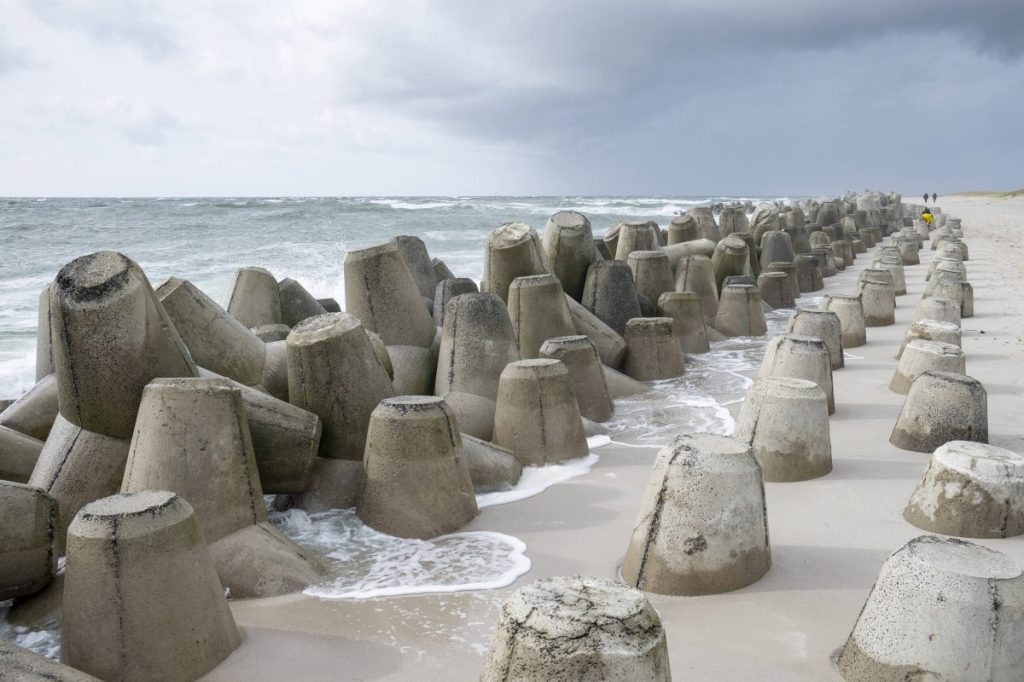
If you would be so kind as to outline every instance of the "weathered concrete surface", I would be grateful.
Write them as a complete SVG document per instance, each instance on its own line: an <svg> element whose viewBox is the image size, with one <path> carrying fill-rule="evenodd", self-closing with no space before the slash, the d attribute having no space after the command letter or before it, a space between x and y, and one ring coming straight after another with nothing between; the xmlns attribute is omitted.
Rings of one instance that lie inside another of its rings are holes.
<svg viewBox="0 0 1024 682"><path fill-rule="evenodd" d="M444 396L451 392L467 393L480 396L493 401L497 396L499 376L507 364L520 358L514 330L505 303L495 293L464 294L452 299L446 310L441 339L434 389L435 395Z"/></svg>
<svg viewBox="0 0 1024 682"><path fill-rule="evenodd" d="M109 497L88 504L76 517L69 532L62 619L61 659L69 665L106 680L145 681L196 679L217 665L242 642L192 508L186 501L168 491L149 491Z"/></svg>
<svg viewBox="0 0 1024 682"><path fill-rule="evenodd" d="M530 359L539 357L541 347L547 339L575 334L575 328L562 287L557 277L551 274L539 275L518 277L511 284L508 291L508 313L515 336L521 358Z"/></svg>
<svg viewBox="0 0 1024 682"><path fill-rule="evenodd" d="M657 613L642 593L606 579L576 576L545 578L517 590L503 605L480 678L482 682L504 682L511 679L529 682L565 682L611 680L646 682L668 682L671 678L665 634Z"/></svg>
<svg viewBox="0 0 1024 682"><path fill-rule="evenodd" d="M400 256L405 263L416 285L421 297L428 298L433 298L438 279L432 262L425 244L419 237L410 235L398 235L392 241L396 247Z"/></svg>
<svg viewBox="0 0 1024 682"><path fill-rule="evenodd" d="M23 484L0 480L0 601L36 593L53 580L57 569L57 554L55 543L58 513L57 502L43 491Z"/></svg>
<svg viewBox="0 0 1024 682"><path fill-rule="evenodd" d="M392 381L393 389L396 395L432 395L434 388L437 364L437 358L431 349L417 346L388 346L387 350L389 359L392 365Z"/></svg>
<svg viewBox="0 0 1024 682"><path fill-rule="evenodd" d="M580 303L566 295L566 301L568 305L576 334L587 336L594 343L603 363L611 367L619 367L626 350L626 344L623 337Z"/></svg>
<svg viewBox="0 0 1024 682"><path fill-rule="evenodd" d="M622 367L624 373L638 381L648 381L675 378L685 373L685 356L678 338L674 332L674 319L666 317L634 318L627 323L625 335L627 350Z"/></svg>
<svg viewBox="0 0 1024 682"><path fill-rule="evenodd" d="M711 258L717 288L721 295L725 279L731 276L748 274L750 272L748 248L746 242L736 235L730 235L717 243L715 250Z"/></svg>
<svg viewBox="0 0 1024 682"><path fill-rule="evenodd" d="M322 429L319 456L356 460L362 459L370 413L382 398L394 396L394 390L386 372L359 320L345 313L327 313L304 321L294 328L287 341L290 403L317 415L321 419Z"/></svg>
<svg viewBox="0 0 1024 682"><path fill-rule="evenodd" d="M523 466L511 451L465 433L461 433L462 451L468 466L474 489L477 494L505 490L514 486L521 478Z"/></svg>
<svg viewBox="0 0 1024 682"><path fill-rule="evenodd" d="M496 404L495 400L482 396L465 392L455 391L449 391L442 396L451 411L455 415L460 431L484 440L491 440L493 436L496 410Z"/></svg>
<svg viewBox="0 0 1024 682"><path fill-rule="evenodd" d="M640 512L627 549L621 572L624 582L643 590L662 594L685 595L712 594L734 590L753 583L766 573L771 563L761 469L746 443L734 438L705 434L682 435L659 452L641 503Z"/></svg>
<svg viewBox="0 0 1024 682"><path fill-rule="evenodd" d="M714 326L716 330L727 336L763 336L767 331L767 327L759 293L756 286L735 284L724 287L719 304Z"/></svg>
<svg viewBox="0 0 1024 682"><path fill-rule="evenodd" d="M655 302L664 292L674 291L674 275L672 266L667 255L661 249L654 251L633 251L628 258L627 263L633 273L637 293Z"/></svg>
<svg viewBox="0 0 1024 682"><path fill-rule="evenodd" d="M55 371L52 352L51 337L51 318L50 308L51 292L55 282L50 282L42 290L38 300L36 342L35 380L38 382Z"/></svg>
<svg viewBox="0 0 1024 682"><path fill-rule="evenodd" d="M889 441L897 447L918 452L930 452L950 441L970 441L988 443L987 393L981 383L966 375L937 371L927 371L916 378L911 385Z"/></svg>
<svg viewBox="0 0 1024 682"><path fill-rule="evenodd" d="M648 222L622 222L617 224L618 232L618 237L616 242L615 259L626 262L630 253L640 250L646 251L660 249L660 240L656 223Z"/></svg>
<svg viewBox="0 0 1024 682"><path fill-rule="evenodd" d="M849 682L868 682L908 680L959 680L975 682L1018 679L1024 666L1024 648L1019 647L1019 634L1024 624L1024 580L1020 566L999 552L956 539L922 536L910 541L886 561L838 661L840 674Z"/></svg>
<svg viewBox="0 0 1024 682"><path fill-rule="evenodd" d="M946 343L917 339L907 343L889 385L890 390L897 393L907 394L914 380L927 371L931 370L966 374L965 355L959 347Z"/></svg>
<svg viewBox="0 0 1024 682"><path fill-rule="evenodd" d="M795 296L791 286L790 279L786 273L780 272L762 272L757 279L757 285L762 301L775 309L790 309L795 307Z"/></svg>
<svg viewBox="0 0 1024 682"><path fill-rule="evenodd" d="M710 258L702 255L685 256L676 266L676 273L675 290L682 292L693 292L699 297L705 318L713 320L717 314L719 303L719 294L715 276L715 270Z"/></svg>
<svg viewBox="0 0 1024 682"><path fill-rule="evenodd" d="M310 292L294 279L287 278L280 281L278 285L281 316L282 323L291 327L308 318L328 312Z"/></svg>
<svg viewBox="0 0 1024 682"><path fill-rule="evenodd" d="M626 322L630 319L641 315L633 274L626 262L618 260L607 260L594 263L588 271L581 304L618 334L624 334Z"/></svg>
<svg viewBox="0 0 1024 682"><path fill-rule="evenodd" d="M559 211L552 215L545 225L542 242L549 263L553 273L559 280L565 293L577 301L581 300L588 270L592 263L599 259L595 245L590 221L581 213L574 211Z"/></svg>
<svg viewBox="0 0 1024 682"><path fill-rule="evenodd" d="M921 301L916 308L915 313L911 321L915 322L919 320L928 319L936 320L961 326L961 304L953 300L935 297L929 297Z"/></svg>
<svg viewBox="0 0 1024 682"><path fill-rule="evenodd" d="M750 444L753 454L761 465L765 481L776 482L802 481L826 475L832 470L831 446L827 399L823 391L814 383L806 380L786 378L764 378L756 381L748 391L737 420L734 436Z"/></svg>
<svg viewBox="0 0 1024 682"><path fill-rule="evenodd" d="M915 339L921 339L946 343L962 347L962 341L961 328L957 325L952 323L929 319L914 320L908 328L904 339L896 355L896 359L900 358L904 351L906 344Z"/></svg>
<svg viewBox="0 0 1024 682"><path fill-rule="evenodd" d="M434 337L435 325L409 269L393 241L376 246L347 253L344 260L345 293L347 312L362 322L365 328L378 334L386 345L410 345L430 347Z"/></svg>
<svg viewBox="0 0 1024 682"><path fill-rule="evenodd" d="M371 416L364 463L366 477L356 507L359 518L378 531L400 537L427 539L458 530L477 514L477 505L468 463L462 451L462 443L455 417L441 397L401 396L382 400Z"/></svg>
<svg viewBox="0 0 1024 682"><path fill-rule="evenodd" d="M443 327L445 308L450 301L457 296L470 293L478 293L478 285L470 278L451 278L439 281L433 295L434 300L433 317L435 325Z"/></svg>
<svg viewBox="0 0 1024 682"><path fill-rule="evenodd" d="M614 403L609 393L602 366L596 347L588 337L580 335L549 338L540 349L539 357L560 360L568 370L581 415L596 422L608 421L614 414Z"/></svg>
<svg viewBox="0 0 1024 682"><path fill-rule="evenodd" d="M502 373L499 385L494 424L493 442L513 452L519 461L528 466L541 466L545 464L580 458L586 455L589 450L579 411L568 370L560 361L548 359L535 359L510 363Z"/></svg>
<svg viewBox="0 0 1024 682"><path fill-rule="evenodd" d="M0 679L12 682L100 682L97 678L70 667L51 660L0 638Z"/></svg>
<svg viewBox="0 0 1024 682"><path fill-rule="evenodd" d="M505 302L508 298L508 289L514 279L521 276L545 274L551 271L539 237L533 228L523 223L511 222L503 224L496 228L488 235L485 247L484 266L484 277L481 283L481 291L495 293Z"/></svg>
<svg viewBox="0 0 1024 682"><path fill-rule="evenodd" d="M245 267L236 271L228 304L226 308L228 313L236 319L246 328L282 323L278 283L275 277L267 269L256 267Z"/></svg>
<svg viewBox="0 0 1024 682"><path fill-rule="evenodd" d="M818 338L793 334L785 334L773 338L767 345L759 374L760 378L781 377L808 380L818 385L826 395L828 404L828 414L834 414L835 408L830 354L825 342Z"/></svg>
<svg viewBox="0 0 1024 682"><path fill-rule="evenodd" d="M4 426L0 426L0 480L12 481L19 483L27 483L44 446L44 442Z"/></svg>
<svg viewBox="0 0 1024 682"><path fill-rule="evenodd" d="M602 369L609 392L610 396L614 399L645 393L652 390L649 385L634 379L619 371L603 365Z"/></svg>
<svg viewBox="0 0 1024 682"><path fill-rule="evenodd" d="M672 318L675 334L685 355L689 353L703 353L710 350L705 321L699 297L694 292L666 292L658 298L658 316Z"/></svg>
<svg viewBox="0 0 1024 682"><path fill-rule="evenodd" d="M836 314L840 321L842 336L842 343L844 350L865 345L867 341L863 307L859 296L830 294L823 297L819 304L819 310L832 312Z"/></svg>
<svg viewBox="0 0 1024 682"><path fill-rule="evenodd" d="M836 370L845 366L841 322L836 314L832 312L805 308L799 308L788 323L787 333L818 338L822 340L828 348L832 370Z"/></svg>

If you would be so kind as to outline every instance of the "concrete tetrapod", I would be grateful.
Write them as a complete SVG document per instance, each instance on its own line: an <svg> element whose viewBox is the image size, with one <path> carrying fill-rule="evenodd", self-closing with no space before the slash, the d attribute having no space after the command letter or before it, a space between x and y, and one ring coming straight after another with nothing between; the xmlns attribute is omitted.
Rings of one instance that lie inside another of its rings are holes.
<svg viewBox="0 0 1024 682"><path fill-rule="evenodd" d="M834 255L830 247L812 249L812 254L818 258L820 273L823 278L831 277L836 275L838 271L836 265Z"/></svg>
<svg viewBox="0 0 1024 682"><path fill-rule="evenodd" d="M294 279L286 278L278 283L281 314L282 323L291 327L310 317L328 312L315 297Z"/></svg>
<svg viewBox="0 0 1024 682"><path fill-rule="evenodd" d="M547 339L575 334L575 327L560 283L557 277L551 274L517 277L508 288L508 311L521 358L528 359L539 357L541 347Z"/></svg>
<svg viewBox="0 0 1024 682"><path fill-rule="evenodd" d="M763 270L771 263L775 262L792 263L794 259L795 255L790 235L782 231L769 231L764 234L761 241L760 264Z"/></svg>
<svg viewBox="0 0 1024 682"><path fill-rule="evenodd" d="M428 251L423 241L418 236L404 235L398 235L392 241L396 247L400 256L405 263L422 298L432 299L438 280Z"/></svg>
<svg viewBox="0 0 1024 682"><path fill-rule="evenodd" d="M595 345L603 363L610 367L619 367L626 350L626 344L622 336L602 321L580 303L566 295L565 299L568 306L576 334L588 336Z"/></svg>
<svg viewBox="0 0 1024 682"><path fill-rule="evenodd" d="M911 385L901 411L889 440L891 444L902 449L920 452L932 452L938 447L950 441L972 441L982 443L988 443L987 395L982 383L966 375L937 371L925 371Z"/></svg>
<svg viewBox="0 0 1024 682"><path fill-rule="evenodd" d="M481 283L481 291L495 293L500 297L503 302L507 300L509 287L514 279L521 276L545 274L549 272L549 266L540 239L535 230L524 223L512 222L503 224L496 228L488 235L485 246L484 277Z"/></svg>
<svg viewBox="0 0 1024 682"><path fill-rule="evenodd" d="M627 323L625 335L627 350L622 367L623 372L636 380L645 381L668 379L682 376L685 371L685 356L678 338L675 334L673 318L665 317L635 318Z"/></svg>
<svg viewBox="0 0 1024 682"><path fill-rule="evenodd" d="M633 251L641 250L645 251L656 250L661 247L656 224L651 221L646 222L623 222L618 224L618 238L616 244L615 259L625 262Z"/></svg>
<svg viewBox="0 0 1024 682"><path fill-rule="evenodd" d="M923 299L917 306L912 322L927 319L950 323L961 327L961 306L957 301L941 298L931 297Z"/></svg>
<svg viewBox="0 0 1024 682"><path fill-rule="evenodd" d="M907 394L913 381L926 371L939 371L950 372L962 375L966 373L964 353L960 348L951 344L920 339L916 339L907 343L889 385L891 391L902 394Z"/></svg>
<svg viewBox="0 0 1024 682"><path fill-rule="evenodd" d="M520 359L515 333L506 305L496 294L491 293L463 294L452 299L446 310L435 380L435 394L444 397L450 392L473 394L494 401L497 397L500 374L507 364Z"/></svg>
<svg viewBox="0 0 1024 682"><path fill-rule="evenodd" d="M754 456L762 467L764 481L777 482L802 481L826 475L832 470L831 450L827 398L819 386L807 380L775 377L758 379L748 391L736 423L735 437L750 444Z"/></svg>
<svg viewBox="0 0 1024 682"><path fill-rule="evenodd" d="M82 508L69 529L62 615L61 660L100 679L144 682L194 680L211 670L242 642L234 621L197 520L188 502L169 491L146 491L103 498Z"/></svg>
<svg viewBox="0 0 1024 682"><path fill-rule="evenodd" d="M321 417L322 427L319 454L323 457L361 461L370 414L382 398L394 396L394 392L387 374L359 320L345 313L330 313L305 320L294 328L287 341L290 402Z"/></svg>
<svg viewBox="0 0 1024 682"><path fill-rule="evenodd" d="M386 345L409 345L430 348L435 334L435 325L409 269L394 242L349 252L344 259L344 275L347 312L359 320L365 328L378 334Z"/></svg>
<svg viewBox="0 0 1024 682"><path fill-rule="evenodd" d="M574 211L559 211L552 215L545 225L542 242L551 269L560 282L564 291L575 300L581 300L589 266L599 259L595 245L590 221L581 213Z"/></svg>
<svg viewBox="0 0 1024 682"><path fill-rule="evenodd" d="M847 682L898 682L908 680L953 680L972 682L1018 679L1024 664L1024 648L1019 646L1020 632L1024 624L1024 572L1006 555L960 539L921 536L910 541L887 559L838 660L839 671Z"/></svg>
<svg viewBox="0 0 1024 682"><path fill-rule="evenodd" d="M821 290L824 286L822 275L817 257L812 255L800 254L795 257L794 262L794 266L800 293L809 293Z"/></svg>
<svg viewBox="0 0 1024 682"><path fill-rule="evenodd" d="M565 682L611 680L646 682L668 682L671 678L666 638L658 614L641 592L606 579L576 576L544 578L519 589L503 604L480 678L481 682L503 682L510 680L525 682Z"/></svg>
<svg viewBox="0 0 1024 682"><path fill-rule="evenodd" d="M894 294L897 296L905 295L907 292L906 286L905 269L900 263L887 260L881 260L874 263L872 267L878 269L887 271L890 275L893 284Z"/></svg>
<svg viewBox="0 0 1024 682"><path fill-rule="evenodd" d="M629 255L627 263L633 273L637 294L648 298L651 302L656 302L663 293L674 291L674 278L673 269L668 257L662 250L655 251L634 251Z"/></svg>
<svg viewBox="0 0 1024 682"><path fill-rule="evenodd" d="M456 279L457 277L444 262L443 260L436 258L432 258L431 261L438 283L446 279ZM341 312L340 308L337 310L329 310L329 312Z"/></svg>
<svg viewBox="0 0 1024 682"><path fill-rule="evenodd" d="M452 278L439 281L435 289L433 315L434 322L439 327L443 326L445 308L450 301L457 296L470 293L478 293L478 285L470 278Z"/></svg>
<svg viewBox="0 0 1024 682"><path fill-rule="evenodd" d="M58 382L55 374L50 374L41 379L25 394L15 401L0 413L0 425L39 440L46 440L59 413Z"/></svg>
<svg viewBox="0 0 1024 682"><path fill-rule="evenodd" d="M714 320L717 314L719 302L719 294L713 265L708 257L701 255L691 255L681 259L676 266L675 290L679 292L693 292L699 297L704 317L709 320Z"/></svg>
<svg viewBox="0 0 1024 682"><path fill-rule="evenodd" d="M241 392L225 379L157 379L146 387L121 489L124 493L168 489L190 501L203 535L210 548L221 582L237 597L262 597L300 590L323 577L320 565L268 523Z"/></svg>
<svg viewBox="0 0 1024 682"><path fill-rule="evenodd" d="M589 268L583 292L582 305L618 334L623 335L628 320L641 315L636 288L632 272L626 262L617 260L605 260L596 262Z"/></svg>
<svg viewBox="0 0 1024 682"><path fill-rule="evenodd" d="M549 359L534 359L509 363L501 374L495 411L493 442L511 451L526 466L537 466L585 457L589 450L571 378L567 369L560 361Z"/></svg>
<svg viewBox="0 0 1024 682"><path fill-rule="evenodd" d="M759 372L760 378L777 377L804 379L817 384L827 396L828 414L833 414L835 411L830 354L827 345L819 338L794 334L785 334L773 338L766 347L764 357Z"/></svg>
<svg viewBox="0 0 1024 682"><path fill-rule="evenodd" d="M169 278L156 289L156 294L190 352L193 359L200 366L249 386L264 388L277 398L287 399L287 365L277 361L279 352L268 353L268 345L205 294L188 281L177 278Z"/></svg>
<svg viewBox="0 0 1024 682"><path fill-rule="evenodd" d="M278 281L268 270L258 267L247 267L236 270L227 308L227 312L247 328L282 323Z"/></svg>
<svg viewBox="0 0 1024 682"><path fill-rule="evenodd" d="M593 343L588 337L580 335L549 338L540 349L540 357L558 360L565 365L572 380L574 392L581 416L599 423L607 421L614 415L614 403L609 393L599 355Z"/></svg>
<svg viewBox="0 0 1024 682"><path fill-rule="evenodd" d="M747 444L735 438L699 433L680 436L658 453L621 570L623 580L628 584L649 592L677 595L702 595L731 591L755 582L767 572L771 563L761 468Z"/></svg>
<svg viewBox="0 0 1024 682"><path fill-rule="evenodd" d="M714 326L716 330L727 336L764 336L767 332L767 327L759 293L756 286L741 284L732 284L724 287L719 304Z"/></svg>
<svg viewBox="0 0 1024 682"><path fill-rule="evenodd" d="M880 327L895 324L895 295L891 279L887 282L873 275L867 275L867 278L860 281L858 287L866 327ZM881 271L888 277L887 272Z"/></svg>
<svg viewBox="0 0 1024 682"><path fill-rule="evenodd" d="M49 659L5 640L0 639L0 674L5 681L18 682L101 682L96 677Z"/></svg>
<svg viewBox="0 0 1024 682"><path fill-rule="evenodd" d="M666 241L668 245L679 244L699 239L697 223L693 216L688 214L683 214L673 218L667 228L667 237Z"/></svg>
<svg viewBox="0 0 1024 682"><path fill-rule="evenodd" d="M375 530L399 537L428 539L456 531L475 517L478 510L468 463L462 452L462 444L455 417L442 398L430 396L401 396L382 400L371 416L364 461L366 476L356 507L358 517Z"/></svg>
<svg viewBox="0 0 1024 682"><path fill-rule="evenodd" d="M672 318L676 337L679 341L684 354L709 352L710 348L707 336L706 326L699 297L694 292L666 292L658 298L658 316Z"/></svg>
<svg viewBox="0 0 1024 682"><path fill-rule="evenodd" d="M842 336L842 344L844 349L862 346L866 344L866 328L863 309L860 296L831 294L823 296L819 304L819 310L832 312L836 314L840 321Z"/></svg>
<svg viewBox="0 0 1024 682"><path fill-rule="evenodd" d="M791 287L790 279L786 273L780 272L762 272L757 279L757 285L763 302L775 309L787 309L795 307L795 297Z"/></svg>
<svg viewBox="0 0 1024 682"><path fill-rule="evenodd" d="M737 235L729 235L717 243L711 260L714 271L716 285L721 295L723 290L724 282L728 276L749 274L749 257L747 243Z"/></svg>
<svg viewBox="0 0 1024 682"><path fill-rule="evenodd" d="M946 443L936 449L904 512L904 519L927 531L962 537L995 539L1024 535L1024 457L1012 451L978 442L954 440Z"/></svg>
<svg viewBox="0 0 1024 682"><path fill-rule="evenodd" d="M278 341L284 341L287 337L291 330L290 326L283 324L272 324L255 327L250 330L256 337L265 343L270 343Z"/></svg>
<svg viewBox="0 0 1024 682"><path fill-rule="evenodd" d="M713 211L710 206L698 206L687 209L687 214L693 217L697 225L698 238L711 240L718 243L723 237L714 218Z"/></svg>
<svg viewBox="0 0 1024 682"><path fill-rule="evenodd" d="M793 263L781 262L773 262L768 264L764 269L764 273L772 273L777 272L786 274L790 284L790 288L793 293L794 297L798 297L800 292L799 281L797 277L796 267Z"/></svg>
<svg viewBox="0 0 1024 682"><path fill-rule="evenodd" d="M50 301L51 293L54 283L50 282L44 287L39 295L37 313L35 381L37 382L55 371L52 354L50 319Z"/></svg>
<svg viewBox="0 0 1024 682"><path fill-rule="evenodd" d="M522 474L523 466L511 451L465 433L461 433L462 451L467 463L474 490L478 494L506 490L518 483Z"/></svg>
<svg viewBox="0 0 1024 682"><path fill-rule="evenodd" d="M906 345L910 340L921 339L943 342L962 347L961 328L957 325L952 323L929 319L920 319L911 323L906 333L903 341L895 357L899 359L902 355Z"/></svg>
<svg viewBox="0 0 1024 682"><path fill-rule="evenodd" d="M394 394L413 395L429 395L433 393L436 371L437 354L431 349L413 346L392 345L386 347L389 360L392 365L391 377Z"/></svg>
<svg viewBox="0 0 1024 682"><path fill-rule="evenodd" d="M43 491L23 484L0 480L0 601L36 593L53 580L57 570L57 554L55 543L58 510L56 501Z"/></svg>
<svg viewBox="0 0 1024 682"><path fill-rule="evenodd" d="M787 328L787 333L818 338L824 342L829 352L832 371L845 367L841 324L837 315L830 311L824 311L805 308L799 308L790 319Z"/></svg>
<svg viewBox="0 0 1024 682"><path fill-rule="evenodd" d="M30 478L44 446L44 442L7 427L0 426L0 480L26 483Z"/></svg>

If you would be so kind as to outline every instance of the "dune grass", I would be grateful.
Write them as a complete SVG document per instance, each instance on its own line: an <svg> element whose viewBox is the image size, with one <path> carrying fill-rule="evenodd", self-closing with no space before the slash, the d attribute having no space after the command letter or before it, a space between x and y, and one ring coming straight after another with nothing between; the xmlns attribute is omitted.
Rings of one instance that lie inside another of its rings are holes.
<svg viewBox="0 0 1024 682"><path fill-rule="evenodd" d="M994 198L1011 198L1024 196L1024 188L1015 190L1002 192L1003 191L965 191L955 193L955 196L991 197Z"/></svg>

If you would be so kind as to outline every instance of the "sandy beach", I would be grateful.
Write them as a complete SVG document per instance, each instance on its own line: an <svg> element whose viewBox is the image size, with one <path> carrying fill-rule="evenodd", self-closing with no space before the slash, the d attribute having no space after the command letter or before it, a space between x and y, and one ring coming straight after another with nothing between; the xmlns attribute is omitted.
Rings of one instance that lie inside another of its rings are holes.
<svg viewBox="0 0 1024 682"><path fill-rule="evenodd" d="M672 670L677 679L838 680L833 658L845 641L883 562L888 555L922 532L902 519L902 511L929 458L927 454L899 450L887 442L904 397L887 389L895 364L894 356L921 295L932 251L924 246L921 265L906 267L907 294L897 298L896 325L868 330L868 345L847 351L846 367L834 373L837 413L830 419L834 470L826 477L800 483L766 483L773 566L764 578L747 588L715 596L683 598L650 595L667 631ZM508 589L359 600L328 601L300 595L232 603L232 610L245 635L243 645L205 679L214 681L292 679L315 680L476 680L501 603L513 589L541 577L576 574L616 578L657 448L612 444L597 450L601 460L587 473L526 500L485 508L465 530L498 531L525 541L533 568ZM1020 288L1024 261L1024 198L946 197L938 202L944 212L961 217L971 259L966 263L975 294L975 315L962 323L968 374L982 382L988 393L990 443L1019 452L1024 451L1019 415L1024 413L1024 378ZM843 273L826 280L825 293L851 293L859 271L869 265L871 251ZM979 541L1024 563L1024 536L1005 540Z"/></svg>

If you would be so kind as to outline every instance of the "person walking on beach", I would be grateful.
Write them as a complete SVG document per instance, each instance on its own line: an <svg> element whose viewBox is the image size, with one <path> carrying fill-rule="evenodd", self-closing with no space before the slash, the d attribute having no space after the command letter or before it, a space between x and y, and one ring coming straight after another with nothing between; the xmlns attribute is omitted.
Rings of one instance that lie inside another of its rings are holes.
<svg viewBox="0 0 1024 682"><path fill-rule="evenodd" d="M929 209L925 208L922 212L920 216L925 223L930 226L933 220L933 216Z"/></svg>
<svg viewBox="0 0 1024 682"><path fill-rule="evenodd" d="M934 193L932 195L932 201L934 204L937 200L937 195L938 194Z"/></svg>
<svg viewBox="0 0 1024 682"><path fill-rule="evenodd" d="M928 193L924 193L923 198L925 203L927 204L929 198L929 194Z"/></svg>

